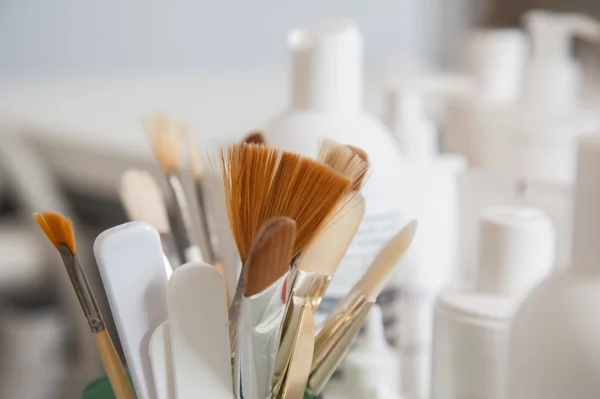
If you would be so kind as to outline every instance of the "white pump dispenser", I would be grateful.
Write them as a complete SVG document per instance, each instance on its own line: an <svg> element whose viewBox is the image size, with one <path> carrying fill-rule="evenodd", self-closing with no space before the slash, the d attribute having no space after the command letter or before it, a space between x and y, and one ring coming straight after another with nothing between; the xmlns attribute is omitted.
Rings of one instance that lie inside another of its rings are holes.
<svg viewBox="0 0 600 399"><path fill-rule="evenodd" d="M532 10L524 14L524 23L531 36L532 44L532 54L524 74L522 100L525 106L532 107L542 112L561 113L567 114L573 110L580 100L581 80L581 73L580 68L573 58L571 47L572 37L577 36L592 41L600 41L600 23L584 15L568 13L559 13L543 10Z"/></svg>
<svg viewBox="0 0 600 399"><path fill-rule="evenodd" d="M376 305L370 311L365 322L366 330L364 336L359 339L356 346L349 354L346 360L347 367L346 372L346 377L349 399L400 399L400 390L398 384L399 366L397 358L385 339L381 309Z"/></svg>
<svg viewBox="0 0 600 399"><path fill-rule="evenodd" d="M366 214L354 240L338 269L319 308L317 319L328 313L362 275L381 247L412 216L408 213L406 203L408 199L407 178L401 153L394 139L383 124L363 109L363 38L355 22L344 20L330 22L311 30L294 30L289 36L288 42L291 54L291 95L289 108L267 122L263 130L270 145L296 152L306 156L316 157L321 140L325 138L362 148L369 156L370 170L362 192L366 200ZM397 318L394 305L398 296L393 281L385 290L391 295L381 295L380 303L386 318L386 332L389 340L394 337Z"/></svg>

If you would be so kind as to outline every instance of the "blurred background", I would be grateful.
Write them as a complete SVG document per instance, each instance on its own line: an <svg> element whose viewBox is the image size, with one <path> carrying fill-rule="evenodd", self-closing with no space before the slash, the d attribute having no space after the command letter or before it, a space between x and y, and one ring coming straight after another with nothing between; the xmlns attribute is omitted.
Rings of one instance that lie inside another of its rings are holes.
<svg viewBox="0 0 600 399"><path fill-rule="evenodd" d="M100 286L91 251L93 239L101 231L127 220L116 190L120 174L129 167L143 167L158 171L140 123L141 117L160 109L189 123L204 149L213 150L219 143L236 140L288 106L289 78L289 53L285 36L294 28L310 27L334 18L350 18L359 25L365 40L365 109L385 120L385 95L388 85L399 76L420 71L459 74L479 81L465 54L473 28L523 28L522 13L534 8L582 13L600 20L600 2L593 0L500 1L464 0L346 0L287 2L268 0L241 2L106 0L100 2L4 0L0 4L0 318L0 398L31 399L78 399L86 384L103 374L84 320L58 258L30 218L32 211L57 210L73 216L78 236L78 248L91 279ZM581 62L584 82L580 100L586 110L600 111L600 44L586 40L575 40L574 57ZM472 168L488 167L468 140L458 143L447 135L453 125L444 123L452 117L452 98L445 96L443 107L433 100L429 110L438 122L440 150L463 153Z"/></svg>

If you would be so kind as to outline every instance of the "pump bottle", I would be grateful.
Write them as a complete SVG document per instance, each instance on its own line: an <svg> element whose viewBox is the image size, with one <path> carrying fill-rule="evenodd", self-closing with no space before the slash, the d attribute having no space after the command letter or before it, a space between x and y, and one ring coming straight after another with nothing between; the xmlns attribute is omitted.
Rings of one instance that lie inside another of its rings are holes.
<svg viewBox="0 0 600 399"><path fill-rule="evenodd" d="M562 399L566 398L593 399L600 397L600 341L600 318L596 317L600 304L600 196L600 138L596 136L582 138L579 144L574 219L574 229L571 265L565 270L554 274L546 279L524 300L516 314L510 334L509 388L508 399Z"/></svg>
<svg viewBox="0 0 600 399"><path fill-rule="evenodd" d="M297 30L290 33L288 42L291 52L291 101L288 109L269 121L263 129L267 139L272 145L308 156L316 156L321 140L325 138L360 147L367 152L370 162L370 172L362 192L366 200L366 214L355 238L329 286L327 293L320 306L317 320L334 306L363 274L380 248L408 219L407 205L409 193L402 156L392 136L381 122L363 110L363 38L356 24L351 21L333 21L309 31ZM397 291L393 282L379 297L386 322L388 340L394 340L397 315L394 307Z"/></svg>

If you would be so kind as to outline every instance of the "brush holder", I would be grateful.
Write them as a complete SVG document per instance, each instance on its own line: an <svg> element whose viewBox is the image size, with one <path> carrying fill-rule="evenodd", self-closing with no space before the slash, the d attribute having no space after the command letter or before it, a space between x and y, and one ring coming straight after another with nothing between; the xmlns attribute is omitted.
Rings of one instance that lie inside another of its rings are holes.
<svg viewBox="0 0 600 399"><path fill-rule="evenodd" d="M104 377L90 383L83 392L82 399L116 399L108 378L109 377ZM130 381L130 384L132 384L131 378L128 371L127 374Z"/></svg>

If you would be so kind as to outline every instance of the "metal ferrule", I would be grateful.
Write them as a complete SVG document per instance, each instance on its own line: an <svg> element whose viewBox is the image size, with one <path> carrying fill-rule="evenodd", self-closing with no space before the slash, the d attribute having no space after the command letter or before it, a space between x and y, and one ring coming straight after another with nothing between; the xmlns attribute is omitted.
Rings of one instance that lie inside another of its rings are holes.
<svg viewBox="0 0 600 399"><path fill-rule="evenodd" d="M199 210L200 222L199 237L200 247L205 258L205 261L211 264L217 263L219 259L215 248L218 248L218 239L216 234L212 230L209 221L209 215L204 196L204 190L201 182L197 181L195 184L197 201Z"/></svg>
<svg viewBox="0 0 600 399"><path fill-rule="evenodd" d="M188 259L189 256L186 256L186 251L193 246L193 221L189 205L182 182L179 176L176 172L172 171L167 176L168 185L170 190L171 197L169 202L168 213L174 237L179 250L179 255L184 262L192 261L194 259Z"/></svg>
<svg viewBox="0 0 600 399"><path fill-rule="evenodd" d="M76 294L89 325L92 333L96 333L102 331L106 328L105 324L85 275L79 263L77 256L71 252L67 245L61 244L57 248L61 256L68 275L74 288Z"/></svg>
<svg viewBox="0 0 600 399"><path fill-rule="evenodd" d="M307 392L312 395L318 395L323 389L333 373L341 362L353 343L366 317L374 302L370 300L362 293L358 291L354 291L337 306L325 322L315 338L315 345L312 366L307 388Z"/></svg>
<svg viewBox="0 0 600 399"><path fill-rule="evenodd" d="M281 329L281 333L272 381L272 390L275 394L279 391L287 368L289 364L294 343L294 338L301 318L302 308L308 306L314 314L324 294L331 279L331 276L318 274L307 272L294 268L291 272L288 281L289 291Z"/></svg>

